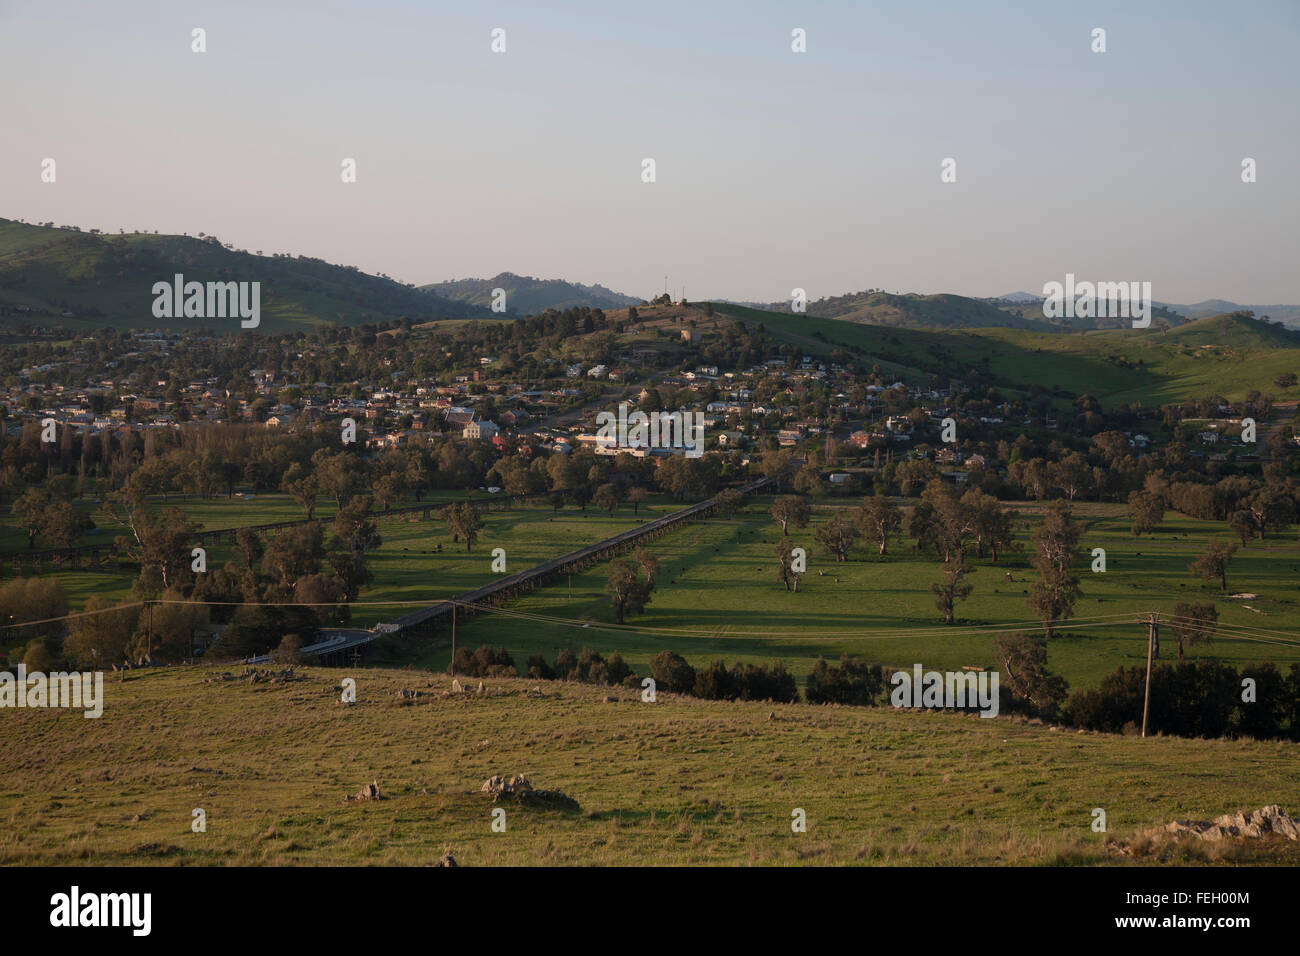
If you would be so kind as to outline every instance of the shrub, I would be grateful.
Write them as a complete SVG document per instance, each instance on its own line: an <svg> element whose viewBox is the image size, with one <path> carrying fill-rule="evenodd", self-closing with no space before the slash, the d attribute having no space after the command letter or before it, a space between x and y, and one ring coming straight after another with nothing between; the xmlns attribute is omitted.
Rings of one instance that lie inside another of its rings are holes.
<svg viewBox="0 0 1300 956"><path fill-rule="evenodd" d="M1289 697L1279 674L1269 666L1254 665L1239 674L1234 668L1220 663L1205 660L1152 667L1148 733L1161 733L1186 737L1218 737L1243 733L1258 737L1285 735L1282 723ZM1076 691L1070 698L1065 713L1066 722L1091 729L1118 734L1129 723L1141 728L1145 689L1145 667L1122 669L1104 678L1097 690ZM1254 677L1257 682L1257 700L1253 703L1241 701L1241 676ZM1297 729L1292 722L1289 730L1294 737Z"/></svg>
<svg viewBox="0 0 1300 956"><path fill-rule="evenodd" d="M573 679L573 674L577 666L577 659L571 649L566 648L557 652L554 668L556 679L565 680Z"/></svg>
<svg viewBox="0 0 1300 956"><path fill-rule="evenodd" d="M834 703L852 705L876 705L886 687L882 665L869 665L857 658L850 658L845 654L840 660L839 667L828 665L824 659L819 657L807 680L806 697L809 703Z"/></svg>
<svg viewBox="0 0 1300 956"><path fill-rule="evenodd" d="M454 671L458 676L477 677L487 677L518 676L514 661L510 654L502 647L494 651L489 645L483 645L471 652L465 647L458 648L454 656Z"/></svg>
<svg viewBox="0 0 1300 956"><path fill-rule="evenodd" d="M278 663L285 664L300 664L302 659L301 655L302 639L298 634L286 634L281 640L273 656Z"/></svg>
<svg viewBox="0 0 1300 956"><path fill-rule="evenodd" d="M534 654L528 660L528 665L527 676L534 679L549 680L555 679L556 674L554 669L546 660L543 654Z"/></svg>
<svg viewBox="0 0 1300 956"><path fill-rule="evenodd" d="M48 672L51 662L51 656L42 639L34 639L27 648L22 661L28 672Z"/></svg>
<svg viewBox="0 0 1300 956"><path fill-rule="evenodd" d="M715 661L696 672L694 685L692 691L695 696L705 699L718 700L734 700L738 695L732 682L730 673L723 661Z"/></svg>
<svg viewBox="0 0 1300 956"><path fill-rule="evenodd" d="M599 683L617 686L622 684L631 673L631 669L618 652L614 652L608 660L593 664L590 674L590 678L593 683Z"/></svg>
<svg viewBox="0 0 1300 956"><path fill-rule="evenodd" d="M728 669L722 661L714 661L695 675L694 695L706 699L731 700L772 700L782 702L798 701L798 691L793 676L787 672L783 664L759 665L737 662Z"/></svg>
<svg viewBox="0 0 1300 956"><path fill-rule="evenodd" d="M670 650L663 650L653 657L650 663L651 676L655 681L658 689L673 693L690 694L695 686L696 676L695 670L681 656Z"/></svg>

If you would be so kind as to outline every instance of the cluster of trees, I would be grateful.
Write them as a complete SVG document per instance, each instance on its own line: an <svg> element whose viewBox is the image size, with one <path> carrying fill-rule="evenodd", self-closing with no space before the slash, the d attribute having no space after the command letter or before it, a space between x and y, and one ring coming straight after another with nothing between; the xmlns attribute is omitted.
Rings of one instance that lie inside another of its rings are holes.
<svg viewBox="0 0 1300 956"><path fill-rule="evenodd" d="M1217 661L1199 660L1152 667L1148 732L1190 737L1239 737L1300 739L1300 664L1293 664L1285 676L1271 663L1249 665L1239 670ZM1103 679L1099 688L1077 691L1070 696L1064 715L1067 724L1111 733L1132 732L1140 728L1146 685L1145 667L1121 668ZM1253 700L1244 700L1243 680L1254 680Z"/></svg>
<svg viewBox="0 0 1300 956"><path fill-rule="evenodd" d="M198 527L174 506L153 512L139 497L123 491L109 503L131 534L118 539L119 548L141 568L132 588L136 602L147 602L145 609L128 607L94 596L86 605L87 615L70 620L63 655L75 664L104 666L126 660L178 661L191 656L195 635L213 625L226 625L214 650L222 657L235 658L271 651L291 634L299 643L323 624L348 622L348 604L372 578L365 555L382 543L369 497L350 498L337 513L327 534L318 522L294 526L264 536L246 527L236 533L233 557L221 568L196 569L192 546Z"/></svg>
<svg viewBox="0 0 1300 956"><path fill-rule="evenodd" d="M777 702L796 702L800 696L794 678L780 662L762 665L737 662L729 667L723 661L713 661L699 669L692 667L684 658L672 651L663 650L650 661L650 673L658 690L714 700L769 700ZM560 649L550 664L541 653L528 658L526 677L539 680L564 680L641 690L643 678L635 673L617 651L607 658L585 646L576 654L570 649ZM472 653L462 647L456 653L456 673L471 676L515 676L513 659L503 648L495 651L484 645Z"/></svg>
<svg viewBox="0 0 1300 956"><path fill-rule="evenodd" d="M860 539L866 539L878 555L885 555L890 540L904 524L919 553L932 553L941 563L941 578L929 587L946 625L955 623L957 604L971 595L974 586L966 579L976 570L967 557L997 559L1003 553L1017 548L1013 515L995 498L974 487L961 494L956 487L936 478L923 489L920 500L904 522L902 509L881 494L868 498L851 516L841 508L817 528L814 536L825 554L843 562ZM1031 536L1028 561L1037 574L1026 602L1043 624L1045 638L1052 638L1059 623L1070 619L1082 594L1080 579L1073 571L1080 558L1083 526L1073 518L1069 501L1058 499L1048 502ZM812 511L803 496L786 495L775 498L771 514L784 533L774 549L778 559L777 577L789 591L798 591L801 572L795 564L789 529L807 527ZM1188 566L1192 574L1227 589L1227 569L1238 545L1214 541ZM1189 644L1209 639L1217 614L1212 605L1178 605L1175 615L1194 624L1176 626L1181 657L1184 637ZM1137 502L1132 507L1134 514L1148 514L1144 509L1159 507L1155 504ZM1155 492L1140 492L1156 499Z"/></svg>
<svg viewBox="0 0 1300 956"><path fill-rule="evenodd" d="M692 694L697 697L714 700L768 700L785 703L798 702L799 694L795 680L781 662L764 665L736 662L729 667L722 661L714 661L696 671Z"/></svg>
<svg viewBox="0 0 1300 956"><path fill-rule="evenodd" d="M365 491L383 510L406 496L418 501L432 489L478 487L500 454L490 443L461 441L434 433L404 448L368 455L363 451L363 433L356 444L341 445L337 425L297 431L214 424L169 430L121 430L89 435L64 427L57 445L41 444L35 423L27 423L19 440L6 440L0 429L0 498L13 498L10 508L35 544L38 537L48 546L70 545L87 527L71 509L71 502L90 496L104 499L122 491L146 499L231 497L238 486L256 493L282 491L293 496L309 520L322 499L338 505Z"/></svg>
<svg viewBox="0 0 1300 956"><path fill-rule="evenodd" d="M937 609L943 613L945 623L954 623L956 604L970 595L972 587L966 579L975 569L968 562L968 556L981 559L987 555L995 564L1000 554L1014 546L1014 521L996 498L974 487L961 494L955 486L935 477L923 489L920 500L906 519L906 530L920 553L932 552L942 562L942 579L931 586ZM851 513L840 509L815 529L814 536L823 553L842 563L847 560L861 541L881 557L886 555L890 541L904 525L904 511L879 491ZM775 548L778 559L778 578L788 590L797 591L800 573L792 558L793 546L788 537L790 529L808 527L812 511L806 498L800 495L780 495L775 499L770 513L784 535ZM1053 579L1053 591L1060 591L1059 582Z"/></svg>
<svg viewBox="0 0 1300 956"><path fill-rule="evenodd" d="M723 661L715 661L697 670L680 655L667 649L657 653L650 661L650 671L658 689L673 693L688 694L706 699L741 700L770 700L782 702L796 702L800 697L793 677L779 661L765 666L737 662L728 668Z"/></svg>
<svg viewBox="0 0 1300 956"><path fill-rule="evenodd" d="M19 528L26 533L28 548L33 548L38 538L49 547L69 547L95 525L89 516L75 508L72 499L76 489L73 480L67 475L57 475L38 485L29 486L14 502L11 509Z"/></svg>
<svg viewBox="0 0 1300 956"><path fill-rule="evenodd" d="M612 457L596 455L591 449L581 448L565 454L539 455L528 459L519 455L505 454L488 469L485 480L516 496L545 494L557 510L567 503L579 505L585 511L588 503L612 514L624 502L631 504L636 514L653 487L679 500L710 497L720 487L723 479L723 464L713 456L693 459L675 455L659 463L624 452Z"/></svg>
<svg viewBox="0 0 1300 956"><path fill-rule="evenodd" d="M1150 726L1160 733L1193 737L1239 737L1300 739L1300 665L1293 665L1285 676L1271 662L1247 666L1239 671L1220 662L1200 661L1154 666L1151 677ZM1070 692L1067 682L1047 669L1047 641L1042 635L1010 634L994 639L994 669L1000 674L1001 712L1038 717L1100 732L1131 732L1140 726L1145 687L1145 668L1122 668L1103 679L1099 688ZM714 661L697 670L675 651L662 650L652 658L649 668L658 690L716 700L767 700L796 703L800 696L793 677L781 663L758 665ZM810 703L868 706L889 705L890 691L887 668L844 655L836 666L819 657L808 677L804 697ZM642 680L616 652L607 659L588 647L578 653L562 648L550 664L540 653L528 659L528 678L556 679L640 689ZM456 654L456 674L471 676L515 676L514 661L505 650L483 646L472 652L462 647ZM1243 699L1243 679L1254 681L1251 699Z"/></svg>
<svg viewBox="0 0 1300 956"><path fill-rule="evenodd" d="M504 647L494 649L487 645L483 645L473 650L463 646L456 649L450 669L457 676L484 677L518 676L514 660Z"/></svg>
<svg viewBox="0 0 1300 956"><path fill-rule="evenodd" d="M58 623L43 623L67 614L68 602L62 583L54 577L13 578L0 585L0 633L3 637L3 644L11 649L9 662L0 656L0 664L24 662L30 671L46 671L50 661L58 656L61 627Z"/></svg>
<svg viewBox="0 0 1300 956"><path fill-rule="evenodd" d="M1142 489L1130 495L1130 514L1134 517L1134 534L1152 531L1162 520L1165 509L1170 508L1197 519L1225 521L1230 531L1246 545L1252 540L1263 540L1266 534L1283 532L1295 522L1300 509L1300 485L1286 473L1286 462L1266 462L1263 480L1244 475L1233 475L1214 481L1169 480L1159 474L1148 475Z"/></svg>
<svg viewBox="0 0 1300 956"><path fill-rule="evenodd" d="M1257 492L1268 491L1252 510L1257 520L1266 512L1265 525L1280 529L1294 522L1300 502L1300 487L1291 472L1296 449L1284 427L1263 440L1258 451L1270 459L1261 464L1212 461L1177 436L1152 451L1136 448L1127 434L1113 428L1090 434L1086 444L1058 439L1036 441L1022 434L1012 441L1005 439L978 441L968 437L981 427L963 425L961 449L968 454L977 451L989 462L1005 466L1003 470L967 465L968 484L1000 499L1128 501L1138 491L1160 496L1162 505L1202 519L1226 520ZM880 451L876 451L875 489L888 495L916 496L941 470L930 454L898 460L887 447L882 465ZM926 416L917 417L921 427L930 427ZM930 446L916 446L925 454ZM1255 413L1262 422L1264 412Z"/></svg>
<svg viewBox="0 0 1300 956"><path fill-rule="evenodd" d="M364 492L381 512L412 498L417 503L432 490L475 488L491 483L516 496L548 494L557 509L567 503L586 507L590 502L611 513L626 501L636 512L654 488L680 499L709 497L721 487L724 465L712 455L694 460L677 455L660 463L623 453L611 459L582 448L567 454L523 456L509 443L500 450L489 442L474 442L432 433L401 447L368 454L357 444L340 445L337 428L326 427L304 432L237 426L210 425L164 432L106 431L92 438L62 428L69 459L66 474L57 460L44 461L36 449L29 468L3 462L23 460L26 442L0 440L0 499L11 497L9 509L28 537L29 546L70 547L94 524L74 502L89 495L107 499L122 494L141 500L233 495L237 486L258 493L281 491L293 497L309 521L323 500L339 507ZM34 435L33 449L45 448Z"/></svg>
<svg viewBox="0 0 1300 956"><path fill-rule="evenodd" d="M557 651L553 664L548 664L543 655L537 654L529 658L527 676L535 679L554 680L564 680L613 686L624 686L630 688L640 688L640 678L635 675L619 653L615 652L607 659L592 649L585 647L577 654L567 648Z"/></svg>
<svg viewBox="0 0 1300 956"><path fill-rule="evenodd" d="M829 665L822 657L818 658L806 681L805 696L809 703L830 703L847 705L870 706L880 703L887 694L886 681L883 667L878 664L870 664L843 654L838 665Z"/></svg>

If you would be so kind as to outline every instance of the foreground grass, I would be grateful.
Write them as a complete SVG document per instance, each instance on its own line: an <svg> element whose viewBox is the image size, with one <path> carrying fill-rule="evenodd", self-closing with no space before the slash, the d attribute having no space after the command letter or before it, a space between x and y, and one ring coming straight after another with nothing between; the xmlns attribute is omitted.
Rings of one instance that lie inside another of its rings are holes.
<svg viewBox="0 0 1300 956"><path fill-rule="evenodd" d="M52 710L0 710L7 758L0 774L0 864L427 864L450 850L461 864L1065 864L1300 861L1296 845L1268 841L1175 845L1148 857L1119 856L1105 842L1177 818L1202 818L1277 802L1293 813L1300 807L1300 767L1295 743L1123 737L1072 733L1015 720L875 709L711 702L661 695L656 704L642 703L637 693L571 684L488 679L486 695L440 696L451 680L425 672L369 669L356 672L358 703L345 707L335 689L346 670L304 669L305 680L284 684L206 683L211 667L134 672L126 682L108 681L103 718ZM536 787L560 789L581 802L581 811L564 813L506 805L507 832L492 832L489 801L475 791L489 775L524 773ZM388 799L362 804L343 799L375 779ZM1092 810L1106 810L1110 834L1091 832ZM193 808L207 812L206 833L190 832ZM791 812L806 810L807 833L792 833ZM418 699L401 699L402 689L421 691Z"/></svg>

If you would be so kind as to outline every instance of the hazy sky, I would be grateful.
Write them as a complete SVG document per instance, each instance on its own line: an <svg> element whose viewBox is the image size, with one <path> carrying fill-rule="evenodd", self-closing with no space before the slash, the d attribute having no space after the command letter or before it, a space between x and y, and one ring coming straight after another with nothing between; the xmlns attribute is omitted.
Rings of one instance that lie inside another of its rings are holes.
<svg viewBox="0 0 1300 956"><path fill-rule="evenodd" d="M267 2L0 0L0 216L100 228L212 233L242 249L306 254L419 283L508 272L595 282L646 297L669 285L691 296L774 301L803 286L811 298L870 288L983 295L1039 290L1050 279L1149 280L1155 300L1189 303L1213 296L1261 304L1300 303L1300 1L1226 2L726 2ZM939 182L943 158L957 160L957 183ZM358 182L340 182L343 158L356 158ZM1258 182L1241 182L1242 158L1257 160ZM192 28L206 29L207 53L191 53ZM40 182L43 158L57 160L57 183ZM1091 52L1093 27L1106 29L1107 53ZM642 158L656 160L657 183L641 182ZM791 30L806 30L807 53L791 52ZM506 53L492 53L490 32L506 29Z"/></svg>

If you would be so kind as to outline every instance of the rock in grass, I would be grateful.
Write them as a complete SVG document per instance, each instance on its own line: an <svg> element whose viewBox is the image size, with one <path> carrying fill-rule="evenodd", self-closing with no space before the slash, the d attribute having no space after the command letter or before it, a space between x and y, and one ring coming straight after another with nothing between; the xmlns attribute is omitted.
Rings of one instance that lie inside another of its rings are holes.
<svg viewBox="0 0 1300 956"><path fill-rule="evenodd" d="M480 792L491 796L493 804L509 801L525 806L533 806L550 809L579 810L580 806L577 801L560 791L534 789L523 775L515 775L507 779L500 776L489 777L480 788Z"/></svg>

